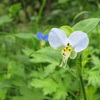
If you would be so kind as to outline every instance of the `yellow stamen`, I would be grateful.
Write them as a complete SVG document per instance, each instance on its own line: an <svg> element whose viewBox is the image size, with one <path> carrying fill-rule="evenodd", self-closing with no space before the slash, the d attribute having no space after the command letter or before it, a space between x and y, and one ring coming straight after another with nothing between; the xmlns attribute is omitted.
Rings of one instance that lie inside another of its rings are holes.
<svg viewBox="0 0 100 100"><path fill-rule="evenodd" d="M68 46L66 47L62 50L62 56L66 56L70 53L72 52L72 48Z"/></svg>
<svg viewBox="0 0 100 100"><path fill-rule="evenodd" d="M72 51L72 50L71 46L68 46L64 48L61 53L62 53L63 59L61 65L60 63L60 67L65 66L66 66L67 62L68 59Z"/></svg>

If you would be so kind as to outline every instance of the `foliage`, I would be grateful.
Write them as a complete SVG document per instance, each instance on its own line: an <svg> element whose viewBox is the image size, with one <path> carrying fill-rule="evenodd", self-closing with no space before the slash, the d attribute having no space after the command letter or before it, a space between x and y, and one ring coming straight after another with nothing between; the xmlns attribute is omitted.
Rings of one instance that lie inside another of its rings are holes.
<svg viewBox="0 0 100 100"><path fill-rule="evenodd" d="M99 21L100 23L99 12L100 8L99 0L87 0L81 2L80 0L73 1L67 0L32 0L34 1L28 0L25 1L21 0L1 0L0 7L0 64L0 100L39 100L83 100L83 97L79 80L79 77L76 68L80 64L79 59L80 61L80 55L82 55L82 72L84 84L85 89L88 100L99 100L100 96L100 39L100 26ZM62 61L61 51L63 47L60 47L55 50L49 46L49 42L45 41L45 45L41 45L42 41L36 38L36 32L40 32L45 35L49 33L52 27L58 27L66 32L67 35L77 30L86 32L89 36L89 40L90 40L88 48L81 53L78 54L77 58L73 60L69 59L68 61L68 65L64 68L59 67Z"/></svg>

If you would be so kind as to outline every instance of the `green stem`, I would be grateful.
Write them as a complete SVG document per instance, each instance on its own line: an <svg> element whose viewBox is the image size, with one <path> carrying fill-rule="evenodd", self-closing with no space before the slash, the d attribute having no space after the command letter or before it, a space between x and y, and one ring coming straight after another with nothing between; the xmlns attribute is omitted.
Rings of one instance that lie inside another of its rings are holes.
<svg viewBox="0 0 100 100"><path fill-rule="evenodd" d="M43 0L42 4L39 11L38 16L36 23L36 30L37 32L39 22L41 18L42 13L46 3L46 0Z"/></svg>
<svg viewBox="0 0 100 100"><path fill-rule="evenodd" d="M43 11L43 9L46 3L46 0L43 0L43 1L38 14L38 23L40 19Z"/></svg>
<svg viewBox="0 0 100 100"><path fill-rule="evenodd" d="M84 84L82 76L79 75L80 80L83 93L84 99L85 100L87 100L85 91Z"/></svg>
<svg viewBox="0 0 100 100"><path fill-rule="evenodd" d="M83 96L84 96L84 100L87 100L86 94L85 90L84 83L82 75L82 56L80 56L80 66L78 67L77 65L77 70L79 77L82 90Z"/></svg>

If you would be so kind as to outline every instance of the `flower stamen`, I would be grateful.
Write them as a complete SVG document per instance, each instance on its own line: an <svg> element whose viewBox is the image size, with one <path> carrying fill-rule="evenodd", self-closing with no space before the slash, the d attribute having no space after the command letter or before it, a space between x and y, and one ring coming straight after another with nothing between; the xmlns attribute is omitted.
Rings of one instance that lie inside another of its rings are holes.
<svg viewBox="0 0 100 100"><path fill-rule="evenodd" d="M63 65L66 66L67 62L68 59L72 51L73 51L71 46L67 46L62 50L61 54L62 52L63 59L60 65L61 68Z"/></svg>
<svg viewBox="0 0 100 100"><path fill-rule="evenodd" d="M65 47L62 51L62 56L66 56L70 54L72 52L72 48L69 46Z"/></svg>

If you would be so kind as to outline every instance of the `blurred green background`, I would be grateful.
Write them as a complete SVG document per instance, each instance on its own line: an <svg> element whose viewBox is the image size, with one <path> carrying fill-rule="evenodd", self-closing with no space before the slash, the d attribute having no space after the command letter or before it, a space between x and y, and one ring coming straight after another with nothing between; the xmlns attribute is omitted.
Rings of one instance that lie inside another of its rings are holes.
<svg viewBox="0 0 100 100"><path fill-rule="evenodd" d="M61 61L61 57L59 53L54 55L54 58L49 56L53 53L49 54L48 49L44 49L49 46L49 43L44 41L39 40L36 36L37 32L43 33L44 35L49 33L52 27L59 27L65 25L73 26L80 21L89 18L100 18L100 0L0 0L0 100L82 100L80 92L80 88L78 84L78 80L74 80L73 74L67 73L68 70L71 71L75 69L67 69L67 71L63 69L58 69L57 64ZM84 53L85 60L83 61L85 68L85 73L84 77L85 85L87 90L88 100L100 100L100 74L99 70L100 64L100 26L99 23L91 33L93 35L89 35L90 41L89 47ZM74 62L69 61L69 66L72 66L78 62L76 58ZM93 72L89 72L90 69L95 66L97 66ZM44 51L40 51L39 54L36 54L36 51L40 50L43 49ZM46 53L49 57L44 57ZM76 73L73 71L74 75ZM60 60L58 59L56 58L60 58ZM85 67L88 66L88 68Z"/></svg>

